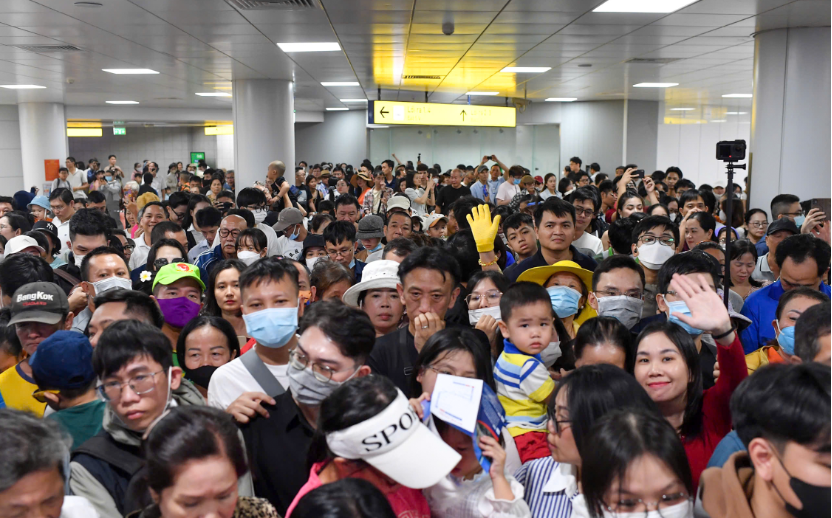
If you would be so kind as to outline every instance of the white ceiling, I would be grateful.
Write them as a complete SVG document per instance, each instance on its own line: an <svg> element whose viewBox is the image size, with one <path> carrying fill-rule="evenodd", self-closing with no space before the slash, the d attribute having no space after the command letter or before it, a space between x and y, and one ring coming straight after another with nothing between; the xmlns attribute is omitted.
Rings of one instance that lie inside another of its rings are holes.
<svg viewBox="0 0 832 518"><path fill-rule="evenodd" d="M197 97L194 92L230 90L232 79L267 78L296 80L296 110L321 110L325 107L342 107L339 98L377 99L380 86L383 99L423 101L427 90L431 102L464 102L467 90L498 91L501 96L473 98L476 103L503 104L506 96L542 101L545 97L577 97L581 100L633 99L666 101L667 106L710 105L750 106L749 99L721 99L724 93L751 93L754 44L752 34L765 29L830 25L830 0L701 0L673 14L592 13L603 0L324 0L311 10L237 10L224 0L95 0L104 6L90 9L75 5L77 0L0 0L0 84L40 84L45 90L16 91L0 89L0 105L28 101L52 101L75 105L104 105L104 100L137 100L144 107L207 108L230 107L230 99ZM339 41L343 52L284 54L276 42ZM12 45L69 44L82 48L82 52L30 53ZM100 71L104 68L152 68L160 75L118 76ZM508 65L553 67L544 74L505 74L499 70ZM667 65L623 63L635 58L677 58ZM677 82L680 86L668 89L632 88L633 83ZM359 81L359 87L321 87L321 81ZM441 75L441 80L400 80L400 74ZM456 23L453 36L442 35L441 22L451 19Z"/></svg>

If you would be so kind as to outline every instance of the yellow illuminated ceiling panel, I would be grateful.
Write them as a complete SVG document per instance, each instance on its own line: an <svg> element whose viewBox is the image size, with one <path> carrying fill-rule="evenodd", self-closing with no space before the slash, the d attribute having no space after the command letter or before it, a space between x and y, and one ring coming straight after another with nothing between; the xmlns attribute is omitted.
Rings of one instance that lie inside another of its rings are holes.
<svg viewBox="0 0 832 518"><path fill-rule="evenodd" d="M368 108L368 120L369 124L402 125L455 126L494 127L516 127L516 109L512 107L506 107L429 103L415 103L388 101L370 101Z"/></svg>
<svg viewBox="0 0 832 518"><path fill-rule="evenodd" d="M102 137L102 128L79 128L67 127L67 137Z"/></svg>

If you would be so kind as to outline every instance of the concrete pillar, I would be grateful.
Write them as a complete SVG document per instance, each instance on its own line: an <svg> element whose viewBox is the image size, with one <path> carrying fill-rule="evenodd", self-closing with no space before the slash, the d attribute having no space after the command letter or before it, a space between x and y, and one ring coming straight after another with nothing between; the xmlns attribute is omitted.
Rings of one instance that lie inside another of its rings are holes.
<svg viewBox="0 0 832 518"><path fill-rule="evenodd" d="M286 179L294 185L295 144L294 139L294 103L293 82L286 80L276 80L254 79L233 81L233 108L235 169L237 190L253 185L256 180L264 183L268 164L275 160L282 160L286 165Z"/></svg>
<svg viewBox="0 0 832 518"><path fill-rule="evenodd" d="M749 207L760 207L768 212L771 199L778 194L785 193L794 194L804 199L829 197L832 186L830 182L830 63L830 27L816 28L798 28L763 31L755 36L754 83L750 152L751 156L750 194Z"/></svg>
<svg viewBox="0 0 832 518"><path fill-rule="evenodd" d="M68 154L68 146L66 132L66 121L64 105L59 103L43 103L27 102L18 104L20 134L23 176L23 183L25 191L34 185L43 191L42 185L45 181L45 160L59 160L59 167L64 167L64 162Z"/></svg>

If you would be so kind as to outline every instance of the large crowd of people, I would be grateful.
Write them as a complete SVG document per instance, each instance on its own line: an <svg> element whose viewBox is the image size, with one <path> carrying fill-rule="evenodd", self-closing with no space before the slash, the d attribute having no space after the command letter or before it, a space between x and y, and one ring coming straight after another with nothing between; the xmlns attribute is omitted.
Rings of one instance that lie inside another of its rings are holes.
<svg viewBox="0 0 832 518"><path fill-rule="evenodd" d="M106 166L69 157L48 192L19 191L0 200L0 517L262 518L689 517L733 518L830 516L830 220L812 201L781 193L765 207L751 207L742 181L729 192L724 181L695 185L677 166L648 174L632 163L607 172L574 156L564 171L540 176L488 154L477 164L452 167L385 159L381 164L298 163L291 177L280 160L265 165L261 181L236 186L234 172L197 164L138 162L126 173L112 154Z"/></svg>

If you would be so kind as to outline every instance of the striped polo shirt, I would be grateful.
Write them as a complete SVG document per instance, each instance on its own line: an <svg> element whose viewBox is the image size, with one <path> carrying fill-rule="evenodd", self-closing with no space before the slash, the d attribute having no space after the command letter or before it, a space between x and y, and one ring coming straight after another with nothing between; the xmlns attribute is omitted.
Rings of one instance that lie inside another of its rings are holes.
<svg viewBox="0 0 832 518"><path fill-rule="evenodd" d="M530 509L532 518L572 518L588 516L585 502L582 495L578 492L575 474L576 470L572 465L559 463L549 457L528 461L515 473L515 477L524 487L523 497Z"/></svg>
<svg viewBox="0 0 832 518"><path fill-rule="evenodd" d="M494 374L498 397L506 413L509 433L514 437L533 431L546 431L547 413L545 401L554 389L554 383L539 355L531 356L520 351L509 340L504 340L504 349L496 363Z"/></svg>

